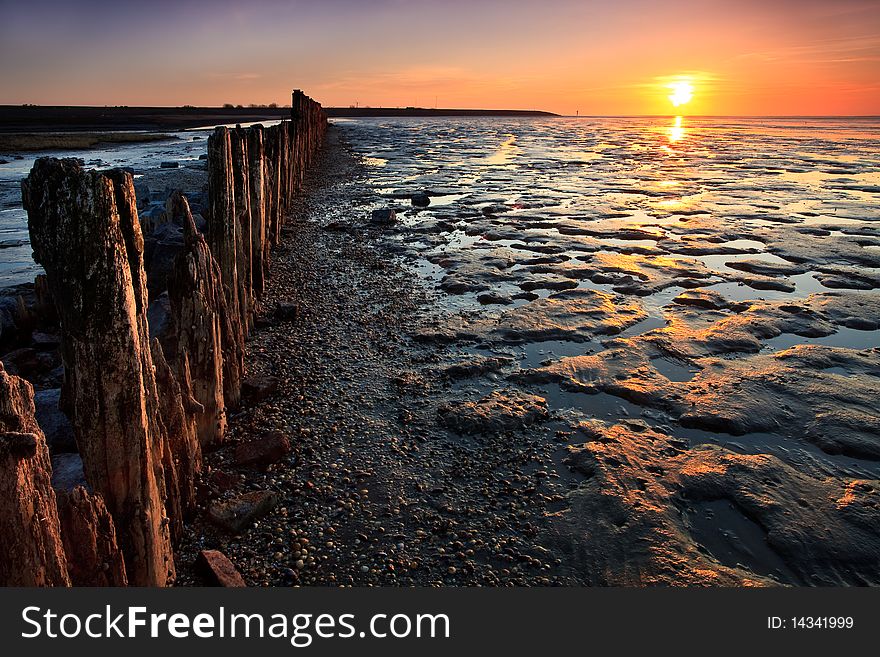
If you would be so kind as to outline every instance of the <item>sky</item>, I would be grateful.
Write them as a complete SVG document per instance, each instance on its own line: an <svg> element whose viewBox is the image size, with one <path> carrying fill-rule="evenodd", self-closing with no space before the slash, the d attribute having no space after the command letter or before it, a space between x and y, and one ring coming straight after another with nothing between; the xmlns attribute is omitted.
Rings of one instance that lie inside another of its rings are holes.
<svg viewBox="0 0 880 657"><path fill-rule="evenodd" d="M0 0L0 104L215 106L225 103L290 103L290 90L300 88L326 106L401 106L534 109L580 115L880 115L880 0L607 0L320 0L302 1L156 0L140 2L95 0ZM676 108L669 98L676 84L690 92L691 100Z"/></svg>

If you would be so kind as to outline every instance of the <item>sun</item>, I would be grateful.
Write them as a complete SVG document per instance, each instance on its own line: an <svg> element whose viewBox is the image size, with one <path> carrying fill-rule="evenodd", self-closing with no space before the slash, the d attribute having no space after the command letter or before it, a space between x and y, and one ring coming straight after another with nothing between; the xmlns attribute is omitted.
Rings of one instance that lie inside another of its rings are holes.
<svg viewBox="0 0 880 657"><path fill-rule="evenodd" d="M691 100L693 96L694 88L691 82L684 80L670 83L667 86L671 91L668 97L674 106L678 107L687 103Z"/></svg>

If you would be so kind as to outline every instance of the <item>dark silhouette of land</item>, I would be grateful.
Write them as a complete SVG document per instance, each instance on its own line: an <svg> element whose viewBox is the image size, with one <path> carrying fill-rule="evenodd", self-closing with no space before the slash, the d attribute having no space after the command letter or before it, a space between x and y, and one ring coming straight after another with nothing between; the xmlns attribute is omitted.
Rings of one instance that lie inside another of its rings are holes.
<svg viewBox="0 0 880 657"><path fill-rule="evenodd" d="M192 128L222 124L248 123L257 121L282 119L290 116L290 107L278 107L135 107L119 106L115 107L0 105L0 133L67 132L139 130L168 130Z"/></svg>
<svg viewBox="0 0 880 657"><path fill-rule="evenodd" d="M0 133L78 132L139 130L144 131L159 131L192 128L222 124L246 123L290 117L290 107L132 107L124 106L102 107L70 106L0 105ZM409 107L405 108L326 108L329 117L456 117L494 116L503 117L558 116L549 112L530 110L438 109Z"/></svg>
<svg viewBox="0 0 880 657"><path fill-rule="evenodd" d="M560 116L550 112L535 110L518 110L454 109L419 108L415 107L398 108L341 107L333 107L324 109L329 117L399 117L403 116L412 117L477 117L481 116L494 117L537 117Z"/></svg>

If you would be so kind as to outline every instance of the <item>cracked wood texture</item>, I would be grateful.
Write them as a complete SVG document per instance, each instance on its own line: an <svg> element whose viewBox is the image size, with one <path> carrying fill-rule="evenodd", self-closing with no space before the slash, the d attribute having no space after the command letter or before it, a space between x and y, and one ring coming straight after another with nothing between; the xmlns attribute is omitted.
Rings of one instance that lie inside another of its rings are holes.
<svg viewBox="0 0 880 657"><path fill-rule="evenodd" d="M70 586L70 581L57 510L55 493L51 486L52 469L45 438L34 417L33 389L27 381L7 373L0 363L0 556L0 586Z"/></svg>
<svg viewBox="0 0 880 657"><path fill-rule="evenodd" d="M76 161L39 158L22 186L22 197L29 216L29 228L36 261L44 267L61 322L66 397L88 484L102 494L116 525L130 584L162 587L175 579L168 518L165 511L165 469L161 460L168 441L160 420L154 368L148 339L146 278L143 267L143 245L131 174L119 171L108 174L83 170Z"/></svg>

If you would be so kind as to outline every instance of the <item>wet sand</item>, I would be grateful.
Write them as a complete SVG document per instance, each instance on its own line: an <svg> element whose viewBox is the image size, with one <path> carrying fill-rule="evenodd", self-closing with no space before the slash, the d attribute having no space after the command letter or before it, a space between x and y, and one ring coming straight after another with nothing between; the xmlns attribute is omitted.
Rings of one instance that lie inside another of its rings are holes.
<svg viewBox="0 0 880 657"><path fill-rule="evenodd" d="M511 305L455 303L471 291L444 285L449 277L467 271L473 281L509 275L474 248L471 261L448 249L438 273L420 254L433 224L412 207L396 228L370 226L370 211L387 203L366 158L355 156L334 128L274 260L263 320L248 343L249 375L277 377L278 391L231 417L229 445L208 456L206 505L253 490L271 490L279 501L270 513L237 536L219 530L202 516L194 521L181 550L181 564L192 563L199 548L218 548L228 555L251 585L506 585L816 585L877 583L880 509L878 502L878 352L840 345L877 330L878 298L869 292L832 290L792 300L768 298L741 302L681 281L713 279L699 267L644 254L638 264L648 275L581 286L575 263L537 249L519 270L521 299ZM293 455L264 472L235 465L235 446L277 430L291 437ZM631 282L667 289L662 318L643 303L645 294L625 288ZM614 258L626 258L630 234L610 220L588 229L622 241ZM587 275L619 272L619 259L597 270L594 259ZM182 568L181 584L198 583L197 575ZM552 275L536 274L545 262L555 264ZM276 316L276 303L299 311ZM795 346L779 340L798 335ZM529 280L545 281L530 291Z"/></svg>
<svg viewBox="0 0 880 657"><path fill-rule="evenodd" d="M230 445L205 456L212 472L204 478L215 495L233 497L250 490L272 490L280 500L273 511L239 536L230 536L199 517L191 526L180 550L180 564L193 564L198 549L222 549L252 585L316 584L321 585L549 584L571 582L548 543L551 525L543 510L562 501L566 479L551 470L554 445L538 438L541 430L468 438L455 437L437 422L438 405L463 386L443 372L451 357L443 347L418 344L409 338L436 309L433 292L396 256L378 230L365 227L361 220L374 196L364 185L365 170L331 131L329 141L307 181L307 191L285 232L283 248L273 253L272 274L264 302L268 316L248 341L248 375L278 377L278 393L230 418ZM292 455L263 473L233 466L236 444L278 429L291 437ZM272 319L276 303L300 308L294 321ZM181 567L181 584L198 583L197 575Z"/></svg>

